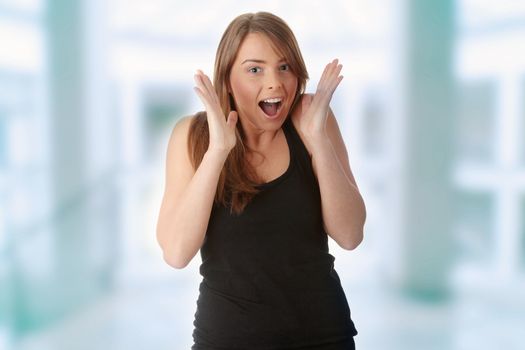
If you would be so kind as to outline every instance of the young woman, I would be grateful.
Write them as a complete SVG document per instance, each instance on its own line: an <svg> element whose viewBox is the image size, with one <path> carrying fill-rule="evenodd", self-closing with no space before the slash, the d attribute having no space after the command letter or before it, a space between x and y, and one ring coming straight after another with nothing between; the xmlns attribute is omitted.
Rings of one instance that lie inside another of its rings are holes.
<svg viewBox="0 0 525 350"><path fill-rule="evenodd" d="M200 272L203 277L195 315L192 349L355 349L353 337L357 334L339 277L334 268L334 258L328 251L328 235L346 250L353 250L361 243L366 214L364 203L350 169L347 152L335 118L329 106L332 95L341 80L341 64L336 60L326 65L314 95L304 94L308 74L294 34L281 18L266 12L242 14L232 21L223 35L217 51L213 84L203 72L197 71L195 91L207 110L180 120L173 129L167 152L166 186L157 225L157 237L167 263L176 268L184 268L200 250L202 261Z"/></svg>

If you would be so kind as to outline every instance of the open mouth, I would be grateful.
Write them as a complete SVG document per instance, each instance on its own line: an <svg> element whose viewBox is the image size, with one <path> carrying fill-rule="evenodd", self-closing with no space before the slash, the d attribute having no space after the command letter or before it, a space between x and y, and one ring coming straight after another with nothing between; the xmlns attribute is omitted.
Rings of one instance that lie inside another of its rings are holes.
<svg viewBox="0 0 525 350"><path fill-rule="evenodd" d="M259 106L267 116L272 117L276 116L280 109L282 104L282 99L280 98L270 98L259 102Z"/></svg>

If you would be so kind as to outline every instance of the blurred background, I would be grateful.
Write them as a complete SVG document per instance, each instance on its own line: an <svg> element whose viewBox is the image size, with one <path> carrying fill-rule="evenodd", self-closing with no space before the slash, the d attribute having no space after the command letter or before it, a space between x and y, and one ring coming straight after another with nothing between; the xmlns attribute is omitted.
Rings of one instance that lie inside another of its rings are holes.
<svg viewBox="0 0 525 350"><path fill-rule="evenodd" d="M164 186L167 139L178 118L204 109L192 89L195 69L202 69L211 77L217 44L228 23L240 13L267 10L281 16L295 32L311 77L307 90L313 93L324 65L337 56L343 64L343 79L331 102L347 146L351 167L368 208L364 242L354 251L343 251L330 239L330 246L359 334L356 338L357 349L524 349L525 309L525 144L522 136L525 131L525 2L512 0L375 0L305 1L47 0L0 0L0 350L86 349L189 349L198 293L200 254L183 270L174 270L164 262L154 234Z"/></svg>

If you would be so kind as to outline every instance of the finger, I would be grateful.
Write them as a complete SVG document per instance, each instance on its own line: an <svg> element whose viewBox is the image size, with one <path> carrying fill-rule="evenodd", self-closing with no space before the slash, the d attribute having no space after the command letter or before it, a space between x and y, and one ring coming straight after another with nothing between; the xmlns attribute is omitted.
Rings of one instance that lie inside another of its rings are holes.
<svg viewBox="0 0 525 350"><path fill-rule="evenodd" d="M208 95L210 95L211 92L206 84L205 79L205 75L201 70L197 70L197 73L195 74L195 78L198 85L201 89L202 92Z"/></svg>
<svg viewBox="0 0 525 350"><path fill-rule="evenodd" d="M333 92L340 82L340 80L343 78L339 75L342 69L342 64L333 65L327 76L325 81L326 85L326 90L331 93L333 93ZM336 62L338 61L334 60L334 64L338 63Z"/></svg>
<svg viewBox="0 0 525 350"><path fill-rule="evenodd" d="M325 89L327 84L330 85L330 81L333 79L334 75L339 73L342 66L342 64L340 68L338 64L338 59L334 59L334 60L326 65L324 70L321 76L318 87L322 90L324 90Z"/></svg>
<svg viewBox="0 0 525 350"><path fill-rule="evenodd" d="M200 70L198 70L200 74L204 85L210 96L214 101L218 100L218 98L216 96L216 92L211 81L209 77Z"/></svg>
<svg viewBox="0 0 525 350"><path fill-rule="evenodd" d="M333 74L330 79L330 90L335 90L335 89L338 85L342 79L342 75L340 75L342 69L342 65L338 65L334 71Z"/></svg>
<svg viewBox="0 0 525 350"><path fill-rule="evenodd" d="M203 95L209 95L209 93L202 79L202 75L198 73L194 75L194 79L197 86L200 90Z"/></svg>
<svg viewBox="0 0 525 350"><path fill-rule="evenodd" d="M338 76L336 80L332 89L332 96L333 94L338 86L339 86L340 82L343 80L344 76L340 75L342 76Z"/></svg>
<svg viewBox="0 0 525 350"><path fill-rule="evenodd" d="M327 79L330 81L334 79L338 76L342 69L342 64L338 64L338 60L337 59L333 61L330 68L327 72Z"/></svg>
<svg viewBox="0 0 525 350"><path fill-rule="evenodd" d="M211 82L207 83L206 84L206 79L205 75L200 72L201 73L196 75L196 80L200 89L201 92L205 97L208 104L208 108L216 108L216 106L220 105L220 103L216 92L211 84Z"/></svg>
<svg viewBox="0 0 525 350"><path fill-rule="evenodd" d="M231 111L229 114L227 122L227 125L231 127L235 127L236 124L238 119L238 115L236 111Z"/></svg>
<svg viewBox="0 0 525 350"><path fill-rule="evenodd" d="M209 93L202 80L202 78L200 75L196 74L194 77L195 82L196 86L199 90L200 94L203 98L209 99Z"/></svg>
<svg viewBox="0 0 525 350"><path fill-rule="evenodd" d="M329 75L333 72L334 68L337 66L338 60L339 59L334 59L333 61L327 64L326 69L326 74Z"/></svg>
<svg viewBox="0 0 525 350"><path fill-rule="evenodd" d="M330 65L330 63L325 66L325 67L322 74L321 73L321 78L320 78L318 86L321 85L323 85L326 79L326 77L330 68L331 63Z"/></svg>
<svg viewBox="0 0 525 350"><path fill-rule="evenodd" d="M331 64L331 71L332 73L336 71L342 67L342 64L339 63L338 59L335 59Z"/></svg>
<svg viewBox="0 0 525 350"><path fill-rule="evenodd" d="M204 105L207 111L209 109L210 105L210 104L206 96L199 87L193 87L194 90L197 94L199 98Z"/></svg>
<svg viewBox="0 0 525 350"><path fill-rule="evenodd" d="M318 85L318 89L324 89L325 83L326 85L327 77L329 76L332 69L333 63L333 61L326 65L321 75Z"/></svg>
<svg viewBox="0 0 525 350"><path fill-rule="evenodd" d="M314 101L312 103L312 108L316 108L319 106L324 105L329 103L332 97L335 90L343 78L343 76L339 76L329 82L324 86L320 86L316 92L314 97Z"/></svg>
<svg viewBox="0 0 525 350"><path fill-rule="evenodd" d="M196 82L200 89L203 94L210 95L210 92L205 82L205 75L201 70L197 70L196 74L194 75L195 79Z"/></svg>
<svg viewBox="0 0 525 350"><path fill-rule="evenodd" d="M343 77L342 75L338 75L340 76L336 76L329 82L329 86L328 86L325 91L327 99L329 100L332 98L333 94L340 83L342 81Z"/></svg>
<svg viewBox="0 0 525 350"><path fill-rule="evenodd" d="M333 74L338 75L339 75L340 71L341 72L343 65L341 64L337 64L334 68Z"/></svg>

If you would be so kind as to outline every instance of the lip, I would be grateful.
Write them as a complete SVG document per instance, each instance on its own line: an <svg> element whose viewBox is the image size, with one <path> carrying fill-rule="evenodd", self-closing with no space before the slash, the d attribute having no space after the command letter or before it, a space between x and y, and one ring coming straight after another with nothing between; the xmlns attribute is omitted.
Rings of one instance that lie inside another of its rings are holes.
<svg viewBox="0 0 525 350"><path fill-rule="evenodd" d="M259 99L259 103L263 102L264 100L273 99L277 99L275 98L281 99L281 103L285 100L284 96L273 96L269 97L266 97L260 100Z"/></svg>

